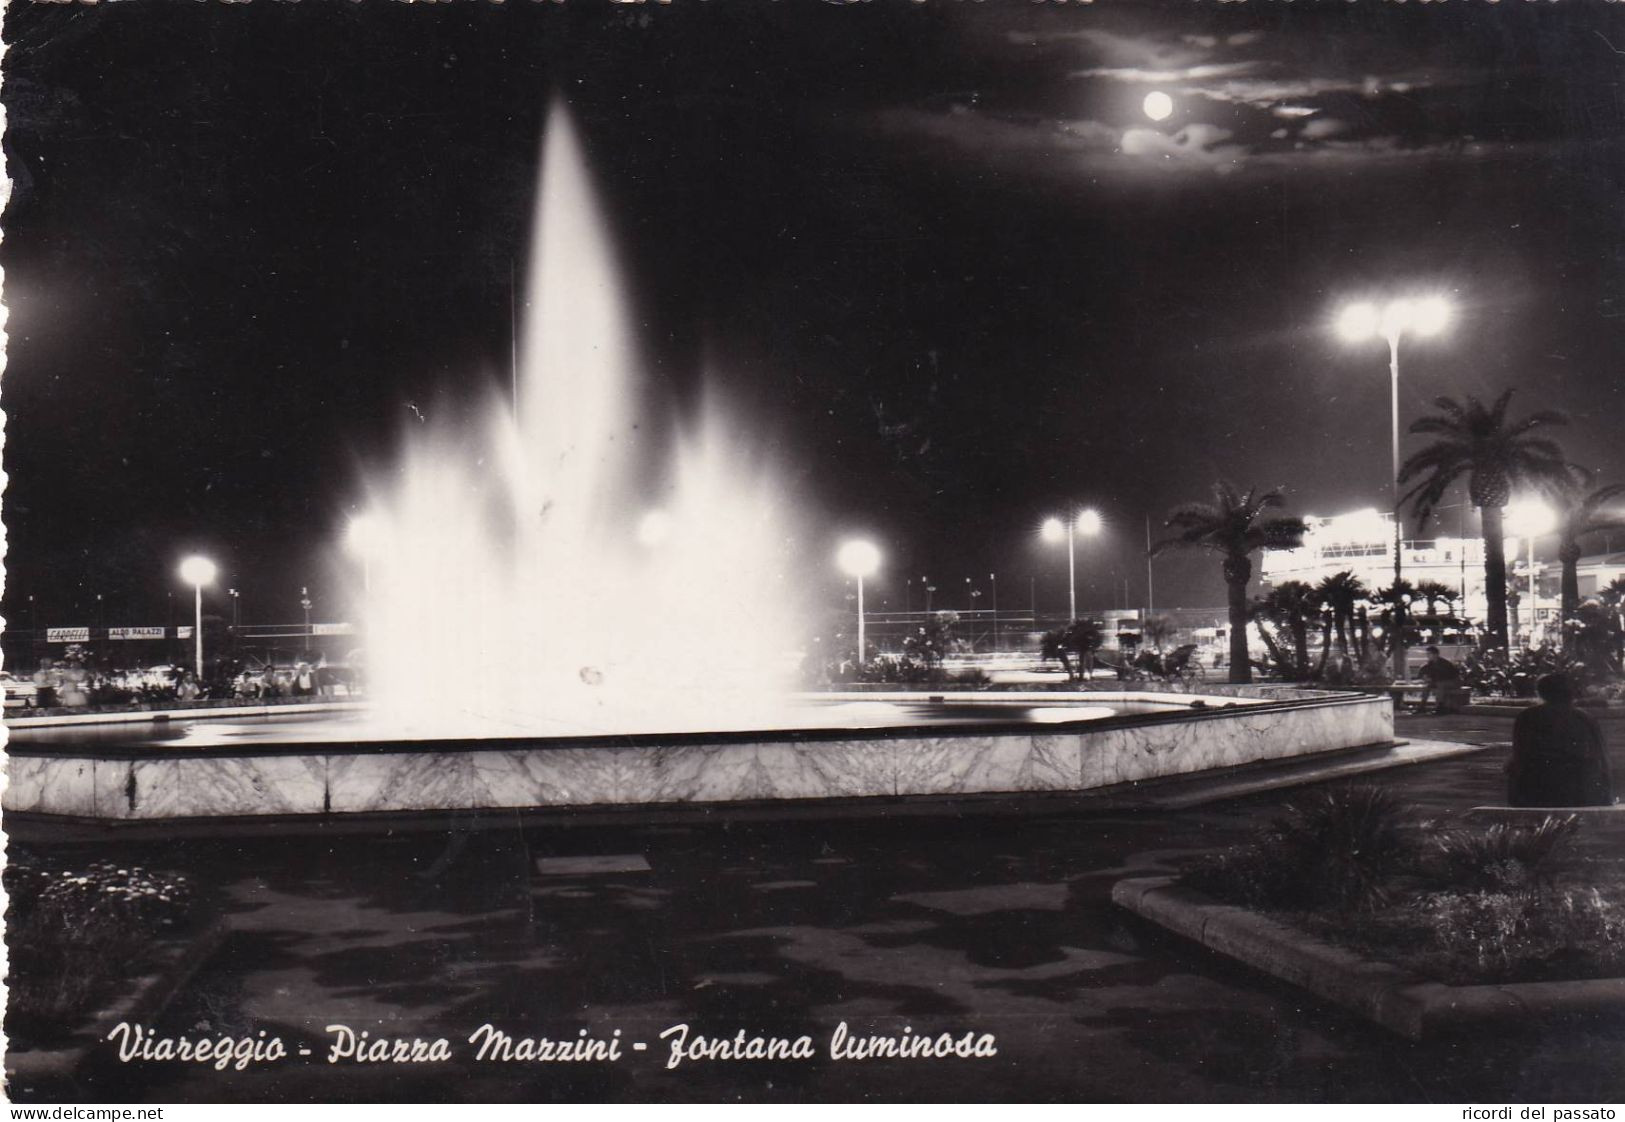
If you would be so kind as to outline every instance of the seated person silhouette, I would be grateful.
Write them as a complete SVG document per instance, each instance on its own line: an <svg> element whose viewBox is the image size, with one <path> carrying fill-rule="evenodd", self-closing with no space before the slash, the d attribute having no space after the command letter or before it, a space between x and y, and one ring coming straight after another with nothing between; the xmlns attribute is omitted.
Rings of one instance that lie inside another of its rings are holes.
<svg viewBox="0 0 1625 1122"><path fill-rule="evenodd" d="M1575 707L1572 684L1564 674L1547 674L1536 685L1542 703L1521 713L1514 722L1513 753L1507 768L1508 804L1514 807L1569 807L1613 805L1614 799L1611 772L1602 726L1590 715Z"/></svg>
<svg viewBox="0 0 1625 1122"><path fill-rule="evenodd" d="M1434 696L1438 709L1443 710L1446 690L1457 687L1460 682L1460 672L1454 663L1442 656L1438 646L1431 645L1426 648L1429 658L1419 671L1424 687L1417 704L1418 710L1425 706L1430 695Z"/></svg>

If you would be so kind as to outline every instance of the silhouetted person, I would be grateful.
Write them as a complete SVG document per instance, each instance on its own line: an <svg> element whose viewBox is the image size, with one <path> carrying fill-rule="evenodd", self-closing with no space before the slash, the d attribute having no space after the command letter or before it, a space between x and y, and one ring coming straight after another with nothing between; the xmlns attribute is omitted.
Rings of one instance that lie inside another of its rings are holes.
<svg viewBox="0 0 1625 1122"><path fill-rule="evenodd" d="M1614 802L1610 767L1601 726L1593 717L1574 706L1573 688L1568 678L1560 673L1540 677L1536 687L1542 703L1520 714L1514 724L1513 755L1507 767L1509 805L1519 807L1606 806Z"/></svg>
<svg viewBox="0 0 1625 1122"><path fill-rule="evenodd" d="M1426 704L1430 694L1434 695L1437 708L1443 710L1445 691L1458 687L1461 675L1455 664L1441 655L1439 647L1431 645L1426 648L1429 657L1420 670L1419 675L1425 685L1418 702L1419 709Z"/></svg>

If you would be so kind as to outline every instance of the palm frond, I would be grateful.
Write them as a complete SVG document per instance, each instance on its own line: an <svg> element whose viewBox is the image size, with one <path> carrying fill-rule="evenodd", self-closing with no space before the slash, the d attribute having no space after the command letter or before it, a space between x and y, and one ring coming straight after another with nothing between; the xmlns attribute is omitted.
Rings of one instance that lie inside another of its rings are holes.
<svg viewBox="0 0 1625 1122"><path fill-rule="evenodd" d="M1489 409L1485 413L1495 429L1504 429L1504 420L1507 408L1513 395L1514 391L1509 388L1501 393L1495 400ZM1469 397L1468 399L1470 406L1479 404L1475 398Z"/></svg>
<svg viewBox="0 0 1625 1122"><path fill-rule="evenodd" d="M1507 427L1506 432L1510 437L1518 437L1535 429L1548 426L1565 426L1569 424L1569 417L1563 412L1552 410L1545 410L1534 413Z"/></svg>

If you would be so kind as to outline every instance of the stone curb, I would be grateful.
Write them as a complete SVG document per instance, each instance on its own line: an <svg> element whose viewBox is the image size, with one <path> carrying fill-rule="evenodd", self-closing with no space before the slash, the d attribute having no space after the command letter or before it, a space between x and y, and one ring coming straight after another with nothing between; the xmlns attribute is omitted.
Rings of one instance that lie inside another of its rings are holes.
<svg viewBox="0 0 1625 1122"><path fill-rule="evenodd" d="M1166 877L1124 879L1112 887L1112 902L1140 917L1255 969L1302 988L1414 1040L1545 1021L1625 1013L1625 978L1490 985L1454 986L1431 981L1405 970L1331 945L1247 909L1221 904Z"/></svg>
<svg viewBox="0 0 1625 1122"><path fill-rule="evenodd" d="M151 973L141 976L117 999L94 1015L94 1029L86 1043L61 1048L21 1051L7 1049L4 1058L4 1079L8 1088L19 1081L67 1078L75 1072L97 1045L103 1043L106 1029L122 1021L131 1022L149 1021L160 1014L199 969L217 951L232 930L225 917L217 917L191 940L174 949L167 962L160 963Z"/></svg>
<svg viewBox="0 0 1625 1122"><path fill-rule="evenodd" d="M1470 703L1461 712L1471 715L1502 717L1510 720L1534 706L1536 700L1530 699L1526 704L1497 704L1486 702ZM1599 720L1625 720L1625 707L1618 704L1605 706L1580 706L1580 710Z"/></svg>

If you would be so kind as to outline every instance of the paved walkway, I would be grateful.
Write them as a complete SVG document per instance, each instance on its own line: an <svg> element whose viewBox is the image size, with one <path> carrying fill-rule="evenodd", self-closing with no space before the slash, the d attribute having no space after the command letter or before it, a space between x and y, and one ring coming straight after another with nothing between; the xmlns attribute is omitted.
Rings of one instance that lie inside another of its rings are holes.
<svg viewBox="0 0 1625 1122"><path fill-rule="evenodd" d="M141 858L192 867L225 881L238 935L163 1018L163 1034L274 1034L314 1055L239 1073L179 1065L97 1064L80 1099L231 1100L744 1100L1445 1101L1618 1101L1625 1096L1625 1023L1533 1040L1416 1045L1138 924L1108 903L1111 884L1237 842L1293 796L1279 789L1185 808L1071 805L984 816L962 807L892 817L881 803L828 820L714 821L700 814L682 825L587 825L325 841L258 838L172 843ZM330 1023L393 1037L448 1037L455 1051L485 1022L518 1036L621 1038L624 1057L615 1063L326 1064ZM1380 776L1429 815L1446 816L1499 798L1504 747L1386 771ZM827 1041L842 1021L855 1033L993 1033L996 1058L831 1062ZM811 1036L820 1058L806 1061L691 1061L669 1072L660 1032L682 1023L705 1035ZM1495 717L1403 718L1400 736L1471 743L1506 741L1511 722ZM1625 728L1609 728L1616 754L1625 758Z"/></svg>

